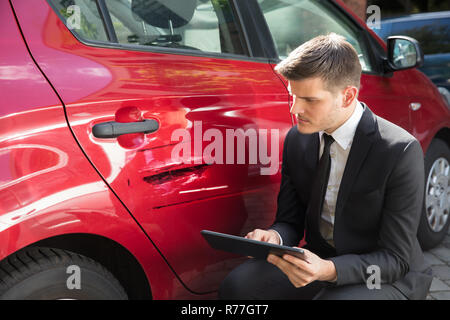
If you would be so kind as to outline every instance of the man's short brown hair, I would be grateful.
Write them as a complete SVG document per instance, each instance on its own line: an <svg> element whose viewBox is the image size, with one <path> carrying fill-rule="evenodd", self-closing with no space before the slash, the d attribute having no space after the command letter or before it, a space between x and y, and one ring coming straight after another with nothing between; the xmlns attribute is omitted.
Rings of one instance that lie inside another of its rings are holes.
<svg viewBox="0 0 450 320"><path fill-rule="evenodd" d="M349 85L359 88L362 68L356 51L352 45L343 37L334 33L327 34L316 37L304 43L289 54L289 56L278 64L274 69L285 78L292 81L318 77L322 78L325 83L327 90L334 92L335 89L342 89Z"/></svg>

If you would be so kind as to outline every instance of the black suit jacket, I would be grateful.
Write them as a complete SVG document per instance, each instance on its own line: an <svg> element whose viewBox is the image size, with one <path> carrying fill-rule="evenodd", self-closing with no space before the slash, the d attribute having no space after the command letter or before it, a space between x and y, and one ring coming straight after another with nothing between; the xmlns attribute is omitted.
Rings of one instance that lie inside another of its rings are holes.
<svg viewBox="0 0 450 320"><path fill-rule="evenodd" d="M283 152L282 175L275 223L271 228L279 232L285 245L296 246L305 234L308 248L322 257L328 258L334 262L337 273L337 285L364 284L371 274L367 269L371 264L380 267L381 287L386 283L392 284L410 299L424 299L431 284L431 269L426 265L416 235L424 199L424 167L422 150L419 142L405 130L384 119L377 116L363 103L364 111L357 128L343 175L337 198L333 239L336 248L332 247L320 236L318 219L307 212L308 205L311 194L311 188L319 158L319 134L301 134L295 126L286 135Z"/></svg>

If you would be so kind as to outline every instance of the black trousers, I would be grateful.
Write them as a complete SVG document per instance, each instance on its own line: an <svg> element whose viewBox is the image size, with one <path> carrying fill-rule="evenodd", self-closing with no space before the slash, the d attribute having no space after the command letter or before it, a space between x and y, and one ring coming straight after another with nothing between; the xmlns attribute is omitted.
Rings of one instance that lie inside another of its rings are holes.
<svg viewBox="0 0 450 320"><path fill-rule="evenodd" d="M406 300L406 298L401 292L391 285L387 284L381 284L381 289L370 289L364 284L340 286L335 286L325 282L315 281L304 287L299 288L295 288L284 273L280 269L264 260L250 259L236 268L223 280L219 292L219 298L226 300L309 300L313 299L326 300Z"/></svg>

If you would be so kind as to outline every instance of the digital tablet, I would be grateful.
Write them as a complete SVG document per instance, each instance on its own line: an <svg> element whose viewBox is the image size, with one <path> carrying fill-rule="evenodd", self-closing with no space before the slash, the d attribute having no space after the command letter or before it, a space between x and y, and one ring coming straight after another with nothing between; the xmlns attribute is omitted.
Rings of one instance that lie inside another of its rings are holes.
<svg viewBox="0 0 450 320"><path fill-rule="evenodd" d="M249 239L242 237L205 230L201 230L202 235L212 248L237 254L262 259L266 259L268 254L271 253L281 257L284 254L289 254L296 257L304 259L304 249L280 245Z"/></svg>

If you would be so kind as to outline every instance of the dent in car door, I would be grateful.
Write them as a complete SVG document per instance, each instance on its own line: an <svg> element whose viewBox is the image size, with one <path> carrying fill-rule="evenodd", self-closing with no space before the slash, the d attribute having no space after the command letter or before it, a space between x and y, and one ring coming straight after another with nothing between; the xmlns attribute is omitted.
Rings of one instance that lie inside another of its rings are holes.
<svg viewBox="0 0 450 320"><path fill-rule="evenodd" d="M230 59L208 55L191 56L182 54L121 49L89 46L78 41L45 2L37 2L32 13L23 0L13 2L26 39L36 60L64 101L68 120L79 143L100 174L145 230L183 282L193 291L202 292L216 289L219 281L237 263L236 256L211 249L201 237L200 230L205 229L235 234L244 234L256 227L266 228L273 221L280 178L280 165L283 139L291 124L285 89L267 64L234 57ZM244 144L246 161L242 164L237 164L237 143L230 150L226 144L227 129L236 133L238 129L256 131L258 142L263 141L273 164L262 164L260 154L257 163L249 163L249 152L254 152L250 138ZM95 125L113 121L121 123L141 121L146 119L158 122L158 130L152 134L136 133L112 139L96 138L91 131ZM208 164L201 155L212 141L212 136L224 138L223 164ZM180 143L190 146L191 154L188 160L183 162L173 157L174 149L180 147ZM276 169L273 174L261 175L261 168L274 165ZM225 155L234 149L234 160L227 164ZM177 132L184 132L186 139L173 136ZM258 129L266 129L267 145L263 139L265 132ZM272 133L277 135L275 143L271 142ZM202 135L211 129L209 138Z"/></svg>

